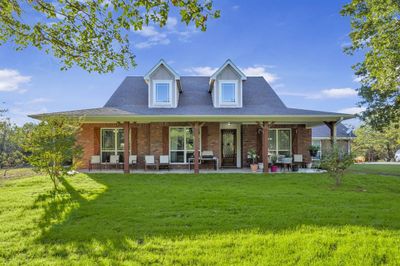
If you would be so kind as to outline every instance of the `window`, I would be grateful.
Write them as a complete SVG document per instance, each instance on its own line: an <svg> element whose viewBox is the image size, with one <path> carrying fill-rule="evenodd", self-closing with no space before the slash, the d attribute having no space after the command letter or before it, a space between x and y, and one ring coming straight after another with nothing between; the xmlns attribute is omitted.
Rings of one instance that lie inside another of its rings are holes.
<svg viewBox="0 0 400 266"><path fill-rule="evenodd" d="M194 137L193 128L189 127L170 127L169 135L170 143L170 157L171 163L188 163L190 158L194 157ZM201 138L199 133L199 137L201 141Z"/></svg>
<svg viewBox="0 0 400 266"><path fill-rule="evenodd" d="M315 146L319 147L319 149L317 153L317 156L313 158L317 159L321 159L321 140L312 140L312 145Z"/></svg>
<svg viewBox="0 0 400 266"><path fill-rule="evenodd" d="M273 129L269 130L269 153L277 156L282 155L286 157L292 156L291 155L291 130L289 129Z"/></svg>
<svg viewBox="0 0 400 266"><path fill-rule="evenodd" d="M124 161L124 130L122 129L117 128L113 128L111 129L101 129L101 161L104 162L109 162L110 160L110 156L113 155L119 155L119 161L122 162Z"/></svg>
<svg viewBox="0 0 400 266"><path fill-rule="evenodd" d="M170 104L171 100L171 82L169 81L154 81L154 103L157 104L165 105L166 104Z"/></svg>
<svg viewBox="0 0 400 266"><path fill-rule="evenodd" d="M220 102L221 104L230 105L236 105L237 103L237 83L235 82L221 81L220 86Z"/></svg>

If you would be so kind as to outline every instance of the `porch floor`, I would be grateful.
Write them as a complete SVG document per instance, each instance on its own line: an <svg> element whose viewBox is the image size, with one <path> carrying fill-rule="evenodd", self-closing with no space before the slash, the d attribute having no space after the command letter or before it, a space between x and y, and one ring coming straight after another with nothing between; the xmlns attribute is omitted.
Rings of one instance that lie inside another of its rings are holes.
<svg viewBox="0 0 400 266"><path fill-rule="evenodd" d="M250 168L223 168L218 170L208 169L200 169L200 174L214 174L219 173L223 174L230 173L238 173L253 174ZM163 174L185 174L194 173L193 170L189 171L188 169L154 170L149 170L145 171L142 169L131 169L130 172L131 173ZM270 174L293 173L323 173L327 171L318 169L310 168L312 169L304 168L300 168L297 172L289 171L268 172ZM103 170L94 169L90 171L87 169L82 169L78 172L87 173L123 173L123 169L109 169ZM264 173L260 170L258 170L257 174L261 174Z"/></svg>

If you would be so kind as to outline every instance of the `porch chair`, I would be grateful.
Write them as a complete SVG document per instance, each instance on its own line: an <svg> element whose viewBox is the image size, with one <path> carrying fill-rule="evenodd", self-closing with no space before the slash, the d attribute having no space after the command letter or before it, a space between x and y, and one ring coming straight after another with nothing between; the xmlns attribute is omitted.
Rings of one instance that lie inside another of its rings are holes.
<svg viewBox="0 0 400 266"><path fill-rule="evenodd" d="M203 161L211 161L213 164L215 170L218 170L218 160L214 155L213 151L211 150L206 150L202 151L200 160Z"/></svg>
<svg viewBox="0 0 400 266"><path fill-rule="evenodd" d="M100 155L93 155L89 161L89 170L90 172L93 168L93 166L99 166L101 169L101 166Z"/></svg>
<svg viewBox="0 0 400 266"><path fill-rule="evenodd" d="M303 161L303 155L301 154L294 154L293 157L293 163L297 165L300 165L300 167L303 167L304 162Z"/></svg>
<svg viewBox="0 0 400 266"><path fill-rule="evenodd" d="M154 167L155 169L159 170L159 168L157 162L155 160L154 155L146 155L145 158L145 166L144 170L147 171L147 169L150 165L150 167Z"/></svg>
<svg viewBox="0 0 400 266"><path fill-rule="evenodd" d="M168 155L160 155L159 163L158 167L161 168L159 167L167 168L169 172L170 168L169 157Z"/></svg>
<svg viewBox="0 0 400 266"><path fill-rule="evenodd" d="M129 158L129 165L133 167L134 165L136 168L137 169L138 164L137 159L137 155L130 155Z"/></svg>
<svg viewBox="0 0 400 266"><path fill-rule="evenodd" d="M119 155L110 155L110 164L115 166L116 169L118 169L119 163Z"/></svg>

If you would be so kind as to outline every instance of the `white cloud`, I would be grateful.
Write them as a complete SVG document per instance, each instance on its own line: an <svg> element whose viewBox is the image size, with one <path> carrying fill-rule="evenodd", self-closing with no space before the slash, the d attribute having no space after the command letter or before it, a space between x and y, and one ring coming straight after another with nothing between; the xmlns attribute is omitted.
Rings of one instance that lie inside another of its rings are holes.
<svg viewBox="0 0 400 266"><path fill-rule="evenodd" d="M218 69L219 68L208 67L210 66L206 66L202 67L192 67L184 70L187 71L187 72L195 75L206 76L210 76L215 73Z"/></svg>
<svg viewBox="0 0 400 266"><path fill-rule="evenodd" d="M167 19L166 28L170 30L175 30L175 26L176 27L178 22L177 18L174 17L170 17Z"/></svg>
<svg viewBox="0 0 400 266"><path fill-rule="evenodd" d="M357 114L358 114L366 110L366 108L362 107L350 107L348 108L344 108L337 111L340 113Z"/></svg>
<svg viewBox="0 0 400 266"><path fill-rule="evenodd" d="M186 30L178 30L178 22L177 18L173 17L169 17L166 24L164 28L159 28L153 25L145 26L142 27L142 30L138 31L134 31L137 35L141 36L144 40L136 43L135 47L139 49L147 48L158 45L168 45L171 41L171 36L175 37L179 40L185 42L189 41L190 37L199 31L193 26L186 27Z"/></svg>
<svg viewBox="0 0 400 266"><path fill-rule="evenodd" d="M303 92L283 91L279 91L278 94L284 96L289 96L302 97L306 99L321 99L344 98L356 96L357 94L356 90L355 90L351 88L334 88L330 89L327 89L315 92Z"/></svg>
<svg viewBox="0 0 400 266"><path fill-rule="evenodd" d="M50 102L53 100L46 98L41 97L39 98L35 98L29 101L28 100L28 104L41 104L43 103Z"/></svg>
<svg viewBox="0 0 400 266"><path fill-rule="evenodd" d="M19 92L21 93L26 92L26 89L21 88L21 85L29 83L31 81L31 77L29 76L24 76L19 73L19 71L11 69L0 69L0 91L7 92Z"/></svg>
<svg viewBox="0 0 400 266"><path fill-rule="evenodd" d="M143 26L142 30L135 32L139 35L145 38L146 38L146 40L135 44L135 47L140 49L145 48L146 48L157 45L165 45L170 43L170 41L167 35L167 34L157 31L154 26Z"/></svg>
<svg viewBox="0 0 400 266"><path fill-rule="evenodd" d="M357 94L357 91L351 88L334 88L330 89L324 90L321 91L322 97L337 98L349 97L358 95Z"/></svg>
<svg viewBox="0 0 400 266"><path fill-rule="evenodd" d="M275 74L266 71L267 66L263 65L254 65L256 66L247 67L242 69L243 72L248 76L263 76L268 82L272 83L278 79L278 76Z"/></svg>
<svg viewBox="0 0 400 266"><path fill-rule="evenodd" d="M36 121L28 117L28 115L35 114L45 113L49 110L45 107L27 107L29 108L24 107L22 108L18 107L14 107L9 109L9 114L11 118L11 121L15 123L20 126L27 122L34 122Z"/></svg>
<svg viewBox="0 0 400 266"><path fill-rule="evenodd" d="M255 66L246 67L241 69L244 73L245 75L250 76L263 76L267 81L271 83L277 80L278 76L275 74L269 72L265 69L269 66L263 65L253 65ZM210 76L215 73L218 69L217 67L203 66L199 66L201 67L193 67L185 69L186 72L196 75L205 76Z"/></svg>
<svg viewBox="0 0 400 266"><path fill-rule="evenodd" d="M239 5L235 5L233 6L232 7L233 10L237 10L241 7Z"/></svg>

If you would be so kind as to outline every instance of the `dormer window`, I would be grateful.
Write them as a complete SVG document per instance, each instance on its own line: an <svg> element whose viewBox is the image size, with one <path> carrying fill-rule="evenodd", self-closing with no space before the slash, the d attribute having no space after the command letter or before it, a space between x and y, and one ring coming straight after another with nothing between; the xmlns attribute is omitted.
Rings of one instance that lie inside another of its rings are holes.
<svg viewBox="0 0 400 266"><path fill-rule="evenodd" d="M236 105L237 103L238 96L237 95L237 82L233 81L220 81L220 90L221 100L220 104L223 105Z"/></svg>
<svg viewBox="0 0 400 266"><path fill-rule="evenodd" d="M211 94L214 107L219 108L243 108L243 83L246 79L246 77L242 71L237 67L233 63L231 60L227 60L210 78L210 86L209 93Z"/></svg>
<svg viewBox="0 0 400 266"><path fill-rule="evenodd" d="M179 95L182 91L180 80L180 76L163 60L161 59L144 77L145 82L148 84L148 104L149 108L176 108L178 105Z"/></svg>
<svg viewBox="0 0 400 266"><path fill-rule="evenodd" d="M171 104L172 90L171 92L172 82L170 81L159 81L155 80L154 83L154 97L155 95L154 103L157 105L169 105Z"/></svg>

